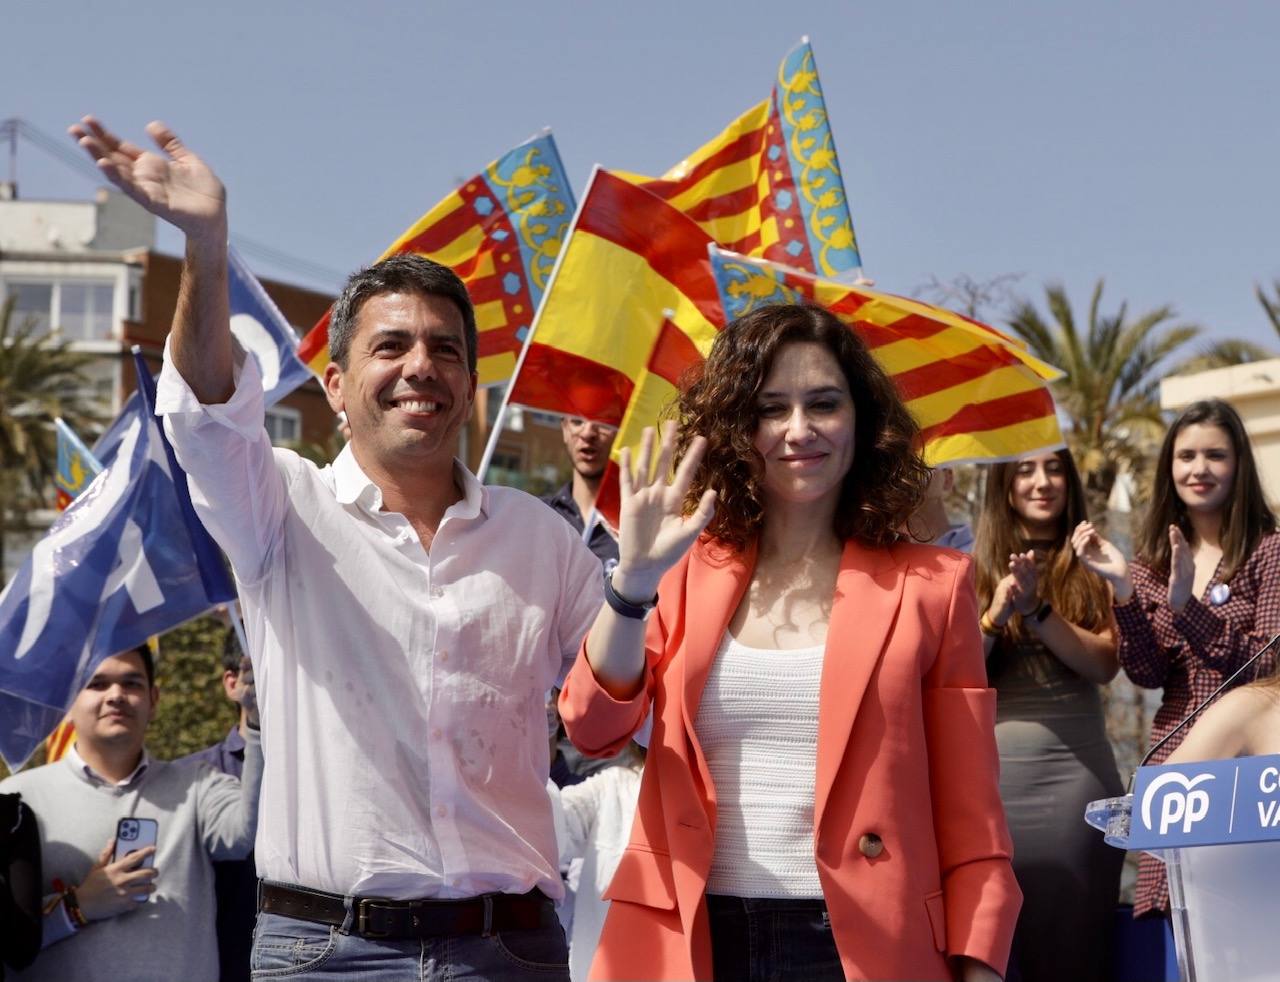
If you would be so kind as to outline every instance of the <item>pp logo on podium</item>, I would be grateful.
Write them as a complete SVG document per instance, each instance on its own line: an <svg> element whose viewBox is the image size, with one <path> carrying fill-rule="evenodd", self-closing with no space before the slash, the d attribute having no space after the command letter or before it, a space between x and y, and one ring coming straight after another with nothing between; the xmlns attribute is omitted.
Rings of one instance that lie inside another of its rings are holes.
<svg viewBox="0 0 1280 982"><path fill-rule="evenodd" d="M1154 779L1146 788L1141 801L1141 816L1144 827L1162 836L1180 825L1182 834L1190 834L1192 826L1206 818L1209 814L1210 798L1208 790L1199 786L1214 779L1215 775L1211 773L1202 773L1194 777L1175 772L1167 772ZM1158 827L1152 821L1153 804L1159 801Z"/></svg>

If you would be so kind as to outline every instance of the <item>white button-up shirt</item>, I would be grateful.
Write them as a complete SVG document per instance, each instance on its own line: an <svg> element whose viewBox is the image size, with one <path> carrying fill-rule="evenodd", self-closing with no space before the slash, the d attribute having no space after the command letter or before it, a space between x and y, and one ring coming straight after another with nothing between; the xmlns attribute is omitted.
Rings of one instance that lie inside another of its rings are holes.
<svg viewBox="0 0 1280 982"><path fill-rule="evenodd" d="M201 519L230 558L238 582L261 714L265 766L255 855L260 877L344 894L455 898L491 891L522 893L536 886L555 899L562 896L551 808L545 788L550 763L544 694L563 677L602 602L601 566L567 523L540 501L514 489L483 486L457 461L453 473L465 497L446 511L428 553L403 515L382 511L382 494L360 469L349 447L323 470L288 450L272 449L265 431L262 387L256 363L238 353L237 390L225 405L201 405L166 355L156 401Z"/></svg>

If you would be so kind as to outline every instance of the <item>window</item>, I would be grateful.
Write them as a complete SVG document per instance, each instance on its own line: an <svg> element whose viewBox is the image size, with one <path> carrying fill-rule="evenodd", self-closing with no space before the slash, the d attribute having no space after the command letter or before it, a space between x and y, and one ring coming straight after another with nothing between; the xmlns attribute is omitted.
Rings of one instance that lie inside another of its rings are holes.
<svg viewBox="0 0 1280 982"><path fill-rule="evenodd" d="M50 329L53 293L53 283L11 283L6 284L5 291L7 298L14 298L13 326L18 329L25 329L29 323L34 323L34 331L37 336L47 334Z"/></svg>
<svg viewBox="0 0 1280 982"><path fill-rule="evenodd" d="M60 309L56 322L63 337L72 340L102 340L112 337L112 323L114 288L112 284L82 281L59 283Z"/></svg>
<svg viewBox="0 0 1280 982"><path fill-rule="evenodd" d="M282 407L273 407L266 410L265 425L269 437L273 445L295 444L301 441L301 415L299 411Z"/></svg>
<svg viewBox="0 0 1280 982"><path fill-rule="evenodd" d="M114 284L108 281L82 280L56 281L7 281L4 286L5 297L15 298L16 325L21 326L30 318L34 318L37 336L45 334L56 328L59 336L69 340L109 340L113 335Z"/></svg>

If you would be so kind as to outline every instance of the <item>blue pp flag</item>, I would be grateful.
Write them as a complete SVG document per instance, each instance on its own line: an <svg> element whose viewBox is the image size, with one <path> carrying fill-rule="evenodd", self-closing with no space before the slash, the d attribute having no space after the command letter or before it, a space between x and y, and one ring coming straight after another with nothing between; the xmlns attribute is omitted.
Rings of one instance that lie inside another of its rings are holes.
<svg viewBox="0 0 1280 982"><path fill-rule="evenodd" d="M195 516L185 478L154 414L155 386L140 354L134 349L141 408L124 428L111 464L60 515L0 597L0 757L13 769L21 766L60 719L103 658L128 650L236 595L219 550Z"/></svg>
<svg viewBox="0 0 1280 982"><path fill-rule="evenodd" d="M271 407L314 376L295 353L299 342L297 334L234 249L228 248L228 257L230 327L241 347L257 360L263 384L265 406ZM93 446L93 454L105 465L111 464L122 436L139 410L140 398L136 391L126 402L116 419Z"/></svg>
<svg viewBox="0 0 1280 982"><path fill-rule="evenodd" d="M234 249L228 248L228 258L230 323L232 332L246 352L256 358L262 379L266 406L271 406L313 377L311 372L295 353L299 343L297 334Z"/></svg>

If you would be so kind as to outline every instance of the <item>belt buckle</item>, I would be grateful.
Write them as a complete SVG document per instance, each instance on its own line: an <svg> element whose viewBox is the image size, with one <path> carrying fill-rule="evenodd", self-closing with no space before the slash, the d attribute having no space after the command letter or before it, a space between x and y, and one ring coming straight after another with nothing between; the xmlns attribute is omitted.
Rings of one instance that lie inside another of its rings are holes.
<svg viewBox="0 0 1280 982"><path fill-rule="evenodd" d="M393 932L386 930L378 930L371 926L370 919L371 912L376 912L380 910L387 912L396 905L392 902L382 901L377 901L367 898L363 898L357 901L356 912L356 932L359 936L371 939L386 939L391 937Z"/></svg>

